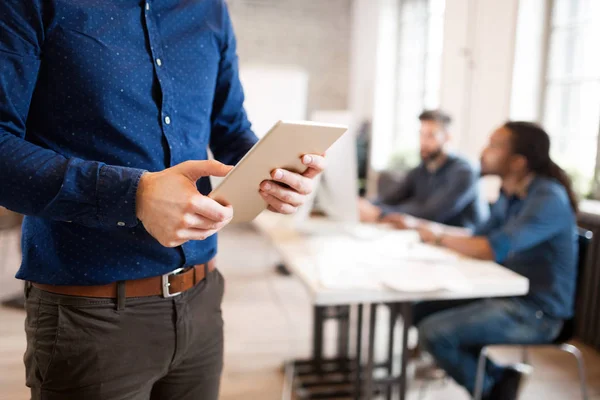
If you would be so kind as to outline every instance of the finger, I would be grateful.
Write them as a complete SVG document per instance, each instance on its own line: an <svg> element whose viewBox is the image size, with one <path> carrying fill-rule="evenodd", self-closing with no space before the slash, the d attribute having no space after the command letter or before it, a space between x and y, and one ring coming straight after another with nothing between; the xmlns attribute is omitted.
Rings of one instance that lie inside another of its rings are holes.
<svg viewBox="0 0 600 400"><path fill-rule="evenodd" d="M223 228L229 221L220 222L216 222L198 214L194 213L187 213L183 215L182 229L191 229L214 230L218 230Z"/></svg>
<svg viewBox="0 0 600 400"><path fill-rule="evenodd" d="M201 161L186 161L176 166L181 173L189 179L194 182L203 177L209 176L224 177L230 172L233 167L226 165L214 160L203 160Z"/></svg>
<svg viewBox="0 0 600 400"><path fill-rule="evenodd" d="M192 240L205 240L213 235L219 231L215 229L213 230L193 229L182 229L177 231L176 235L177 241L181 241L186 242Z"/></svg>
<svg viewBox="0 0 600 400"><path fill-rule="evenodd" d="M272 181L266 181L261 184L260 189L269 194L275 197L283 202L291 205L297 207L304 203L304 196L293 190L284 187Z"/></svg>
<svg viewBox="0 0 600 400"><path fill-rule="evenodd" d="M259 191L261 195L268 205L270 210L278 213L285 214L292 214L296 212L297 208L289 204L285 203L273 196L263 191Z"/></svg>
<svg viewBox="0 0 600 400"><path fill-rule="evenodd" d="M287 185L294 190L301 194L306 195L310 194L312 191L312 180L300 174L282 169L278 169L272 172L272 177L274 181Z"/></svg>
<svg viewBox="0 0 600 400"><path fill-rule="evenodd" d="M428 232L419 232L420 237L422 241L427 243L428 242L430 241L431 237Z"/></svg>
<svg viewBox="0 0 600 400"><path fill-rule="evenodd" d="M231 220L233 217L233 208L230 206L225 206L208 197L199 194L199 195L192 197L188 206L188 211L194 213L198 214L214 222L220 223Z"/></svg>
<svg viewBox="0 0 600 400"><path fill-rule="evenodd" d="M304 172L303 176L307 177L312 179L324 171L326 167L326 160L324 156L310 154L302 156L302 163L309 168Z"/></svg>

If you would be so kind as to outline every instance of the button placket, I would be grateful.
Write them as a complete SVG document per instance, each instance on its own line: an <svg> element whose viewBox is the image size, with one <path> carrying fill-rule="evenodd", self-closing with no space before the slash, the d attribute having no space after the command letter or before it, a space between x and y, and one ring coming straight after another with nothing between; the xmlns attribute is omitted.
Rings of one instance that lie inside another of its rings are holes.
<svg viewBox="0 0 600 400"><path fill-rule="evenodd" d="M172 128L173 130L172 110L170 106L171 92L172 94L170 79L166 65L159 33L154 20L154 14L148 11L151 3L147 2L146 7L147 12L145 14L146 26L150 43L151 56L154 64L154 71L158 81L162 94L162 104L159 105L161 114L163 134L167 141L168 146L170 150L170 165L174 165L180 162L173 155L173 147L175 142L171 136Z"/></svg>

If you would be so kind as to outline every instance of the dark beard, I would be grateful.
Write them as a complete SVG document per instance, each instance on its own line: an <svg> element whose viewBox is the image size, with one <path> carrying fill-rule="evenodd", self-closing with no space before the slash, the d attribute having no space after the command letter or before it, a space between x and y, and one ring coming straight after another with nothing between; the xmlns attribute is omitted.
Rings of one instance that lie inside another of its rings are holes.
<svg viewBox="0 0 600 400"><path fill-rule="evenodd" d="M428 155L427 157L421 159L426 164L432 162L436 160L441 156L443 152L442 149L438 149L437 151Z"/></svg>

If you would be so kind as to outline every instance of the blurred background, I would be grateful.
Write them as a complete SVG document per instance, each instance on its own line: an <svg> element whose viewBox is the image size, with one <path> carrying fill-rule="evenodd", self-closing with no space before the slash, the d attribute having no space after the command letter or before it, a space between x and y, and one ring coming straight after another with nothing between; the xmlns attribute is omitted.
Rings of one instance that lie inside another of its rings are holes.
<svg viewBox="0 0 600 400"><path fill-rule="evenodd" d="M554 158L570 173L580 196L593 199L596 189L597 141L600 117L600 54L595 49L596 38L600 37L600 2L593 0L349 0L307 1L229 0L238 38L243 82L247 96L246 106L258 134L264 133L278 118L308 118L317 110L348 110L356 126L368 123L370 136L369 167L372 172L415 166L418 162L419 124L417 117L423 109L441 108L453 116L453 144L456 151L476 160L492 129L508 119L537 121L543 124L552 137ZM490 188L490 197L497 191Z"/></svg>
<svg viewBox="0 0 600 400"><path fill-rule="evenodd" d="M324 115L349 124L357 140L361 192L375 194L378 184L389 174L397 174L419 164L419 114L425 109L442 109L453 116L452 150L476 161L492 130L509 119L537 121L551 134L553 158L568 171L583 202L581 221L591 229L599 227L600 200L599 149L600 113L600 0L228 0L238 41L241 75L246 94L246 108L258 137L263 134L279 119L318 119ZM269 244L250 227L231 227L222 235L220 268L228 279L224 310L226 325L226 363L222 399L280 399L284 377L281 368L283 360L306 355L310 352L312 305L300 282L274 273L273 266L280 260ZM24 347L23 312L4 306L0 313L0 399L19 400L27 398L22 361ZM588 275L596 280L588 302L577 309L581 316L580 339L589 366L588 379L594 399L600 399L600 316L598 292L600 286L595 247ZM575 372L561 369L570 360L541 350L532 356L543 372L537 375L523 398L569 399L578 398ZM13 278L20 262L18 217L0 208L0 299L18 307L22 284ZM465 394L451 387L431 390L427 399L463 398ZM498 181L487 179L483 182L488 200L493 201L498 191Z"/></svg>

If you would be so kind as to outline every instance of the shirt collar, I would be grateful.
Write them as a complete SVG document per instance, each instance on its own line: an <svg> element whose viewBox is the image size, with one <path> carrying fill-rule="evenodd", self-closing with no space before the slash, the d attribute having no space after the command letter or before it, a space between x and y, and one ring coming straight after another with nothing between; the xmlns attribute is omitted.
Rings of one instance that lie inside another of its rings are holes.
<svg viewBox="0 0 600 400"><path fill-rule="evenodd" d="M509 198L523 199L526 198L530 187L535 178L535 174L530 174L527 176L516 185L508 190L504 186L500 189L504 195Z"/></svg>
<svg viewBox="0 0 600 400"><path fill-rule="evenodd" d="M451 158L450 154L445 154L444 156L439 158L439 159L429 163L424 163L424 166L427 171L432 174L437 172L438 171L448 163L451 159Z"/></svg>

